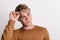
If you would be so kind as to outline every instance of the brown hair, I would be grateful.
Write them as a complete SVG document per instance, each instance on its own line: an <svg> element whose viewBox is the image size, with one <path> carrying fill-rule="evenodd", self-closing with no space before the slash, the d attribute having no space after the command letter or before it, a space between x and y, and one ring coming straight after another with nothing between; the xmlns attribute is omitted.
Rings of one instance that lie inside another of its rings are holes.
<svg viewBox="0 0 60 40"><path fill-rule="evenodd" d="M15 11L19 12L23 10L24 9L28 9L28 6L25 4L19 4L15 9Z"/></svg>

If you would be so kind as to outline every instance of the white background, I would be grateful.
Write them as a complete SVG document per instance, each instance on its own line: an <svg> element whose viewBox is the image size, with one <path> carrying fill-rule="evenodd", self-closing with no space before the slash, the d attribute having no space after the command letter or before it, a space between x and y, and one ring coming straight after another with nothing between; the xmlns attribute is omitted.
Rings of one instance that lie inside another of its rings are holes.
<svg viewBox="0 0 60 40"><path fill-rule="evenodd" d="M60 17L59 19L60 15L60 0L0 0L0 38L1 40L1 36L5 27L5 26L8 22L9 18L9 13L10 11L15 9L15 8L18 4L23 3L27 4L31 9L31 12L33 20L32 19L33 23L34 24L46 27L49 32L50 38L52 40L60 40L59 36L60 38ZM17 27L17 29L22 25L17 21L15 25L15 30Z"/></svg>

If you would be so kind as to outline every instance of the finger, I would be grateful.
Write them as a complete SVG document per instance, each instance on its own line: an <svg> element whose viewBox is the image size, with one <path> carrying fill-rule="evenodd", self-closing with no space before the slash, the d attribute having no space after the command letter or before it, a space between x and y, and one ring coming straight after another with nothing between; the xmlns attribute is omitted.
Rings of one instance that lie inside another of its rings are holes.
<svg viewBox="0 0 60 40"><path fill-rule="evenodd" d="M15 11L11 11L12 14L15 15Z"/></svg>
<svg viewBox="0 0 60 40"><path fill-rule="evenodd" d="M12 12L11 10L10 15L13 15L13 11Z"/></svg>
<svg viewBox="0 0 60 40"><path fill-rule="evenodd" d="M19 15L19 12L15 12L16 15Z"/></svg>
<svg viewBox="0 0 60 40"><path fill-rule="evenodd" d="M11 13L14 15L16 15L14 11Z"/></svg>
<svg viewBox="0 0 60 40"><path fill-rule="evenodd" d="M19 17L20 17L19 13L18 16Z"/></svg>
<svg viewBox="0 0 60 40"><path fill-rule="evenodd" d="M19 12L15 12L17 16L19 13Z"/></svg>
<svg viewBox="0 0 60 40"><path fill-rule="evenodd" d="M17 13L17 17L20 17L19 13L18 15Z"/></svg>

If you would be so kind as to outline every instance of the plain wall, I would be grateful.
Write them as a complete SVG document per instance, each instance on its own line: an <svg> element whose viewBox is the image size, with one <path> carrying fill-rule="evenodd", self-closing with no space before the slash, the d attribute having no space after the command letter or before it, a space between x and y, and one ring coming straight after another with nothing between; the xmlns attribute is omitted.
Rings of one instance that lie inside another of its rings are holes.
<svg viewBox="0 0 60 40"><path fill-rule="evenodd" d="M9 14L11 10L14 10L17 5L21 3L27 4L31 9L32 18L34 19L32 19L33 23L34 24L46 27L49 33L50 37L51 40L60 40L59 36L60 38L60 0L0 0L0 38L1 40L1 36L5 27L5 25L7 25L9 18ZM17 21L15 24L15 29L18 29L21 25L22 24Z"/></svg>

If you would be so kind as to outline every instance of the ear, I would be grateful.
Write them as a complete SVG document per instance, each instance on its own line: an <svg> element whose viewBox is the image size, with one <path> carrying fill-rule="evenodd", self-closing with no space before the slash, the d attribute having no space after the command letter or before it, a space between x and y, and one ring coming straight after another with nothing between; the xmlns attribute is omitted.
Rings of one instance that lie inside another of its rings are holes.
<svg viewBox="0 0 60 40"><path fill-rule="evenodd" d="M28 10L31 12L30 7Z"/></svg>
<svg viewBox="0 0 60 40"><path fill-rule="evenodd" d="M30 12L30 7L29 10Z"/></svg>

